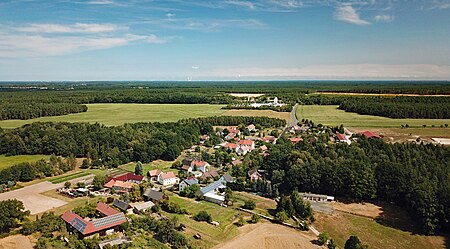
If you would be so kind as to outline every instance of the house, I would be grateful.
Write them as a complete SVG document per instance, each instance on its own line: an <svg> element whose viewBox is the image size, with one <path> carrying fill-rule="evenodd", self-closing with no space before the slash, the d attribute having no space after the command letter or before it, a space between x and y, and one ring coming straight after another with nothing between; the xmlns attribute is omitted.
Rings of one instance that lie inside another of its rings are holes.
<svg viewBox="0 0 450 249"><path fill-rule="evenodd" d="M251 132L256 131L256 128L254 124L251 124L247 126L247 129Z"/></svg>
<svg viewBox="0 0 450 249"><path fill-rule="evenodd" d="M89 220L84 219L71 211L67 211L60 216L66 223L68 230L74 231L80 235L80 237L88 237L96 234L103 235L111 234L112 232L120 230L120 225L128 221L127 220L124 214L113 209L106 205L107 204L102 203L97 205L97 210L105 216L97 219Z"/></svg>
<svg viewBox="0 0 450 249"><path fill-rule="evenodd" d="M260 150L265 151L269 150L267 149L269 148L265 145L261 145L263 146L260 146Z"/></svg>
<svg viewBox="0 0 450 249"><path fill-rule="evenodd" d="M319 194L305 193L300 193L300 196L305 200L313 201L318 202L334 201L334 197L332 196L323 195Z"/></svg>
<svg viewBox="0 0 450 249"><path fill-rule="evenodd" d="M381 138L380 136L372 132L368 131L363 131L365 132L361 133L361 135L367 138Z"/></svg>
<svg viewBox="0 0 450 249"><path fill-rule="evenodd" d="M248 177L249 177L251 182L254 182L260 179L262 179L262 175L255 169L253 170L248 171Z"/></svg>
<svg viewBox="0 0 450 249"><path fill-rule="evenodd" d="M197 160L193 160L191 163L191 168L195 169L202 172L206 172L210 170L210 164L208 162Z"/></svg>
<svg viewBox="0 0 450 249"><path fill-rule="evenodd" d="M135 183L131 182L126 182L118 180L111 179L111 180L107 182L104 186L106 188L112 189L119 193L122 193L129 192L132 188Z"/></svg>
<svg viewBox="0 0 450 249"><path fill-rule="evenodd" d="M203 141L205 141L210 139L210 136L208 135L203 135L199 138Z"/></svg>
<svg viewBox="0 0 450 249"><path fill-rule="evenodd" d="M155 204L151 201L149 201L145 202L132 204L133 208L133 210L136 214L140 214L152 208Z"/></svg>
<svg viewBox="0 0 450 249"><path fill-rule="evenodd" d="M252 151L252 148L250 146L246 146L242 145L243 146L239 146L236 150L236 153L239 155L246 155L247 153Z"/></svg>
<svg viewBox="0 0 450 249"><path fill-rule="evenodd" d="M149 188L144 192L143 196L148 200L152 201L153 203L157 203L165 199L167 199L167 195L166 197L162 192Z"/></svg>
<svg viewBox="0 0 450 249"><path fill-rule="evenodd" d="M115 207L124 212L127 212L130 208L131 206L126 202L116 199L115 199L112 204Z"/></svg>
<svg viewBox="0 0 450 249"><path fill-rule="evenodd" d="M183 165L181 168L181 170L185 171L189 173L193 171L193 167L190 165Z"/></svg>
<svg viewBox="0 0 450 249"><path fill-rule="evenodd" d="M238 144L237 144L227 142L222 146L226 149L235 150L238 148Z"/></svg>
<svg viewBox="0 0 450 249"><path fill-rule="evenodd" d="M237 135L238 134L234 133L231 132L227 134L224 138L226 140L230 140L234 139Z"/></svg>
<svg viewBox="0 0 450 249"><path fill-rule="evenodd" d="M336 134L336 141L339 142L344 143L351 144L351 141L343 134Z"/></svg>
<svg viewBox="0 0 450 249"><path fill-rule="evenodd" d="M292 143L293 144L295 145L296 144L304 140L301 138L289 138L289 139Z"/></svg>
<svg viewBox="0 0 450 249"><path fill-rule="evenodd" d="M240 135L240 131L241 130L237 129L237 127L229 127L226 129L230 132L228 133L234 133L239 136Z"/></svg>
<svg viewBox="0 0 450 249"><path fill-rule="evenodd" d="M136 175L133 173L128 173L112 178L113 179L117 181L130 182L134 183L139 184L143 181L145 177L144 176Z"/></svg>
<svg viewBox="0 0 450 249"><path fill-rule="evenodd" d="M176 175L172 172L168 172L166 173L161 173L158 177L158 182L164 186L168 186L172 185L180 183L179 182L179 178L175 176Z"/></svg>
<svg viewBox="0 0 450 249"><path fill-rule="evenodd" d="M272 136L266 136L260 139L263 141L263 142L275 144L277 139L276 137Z"/></svg>
<svg viewBox="0 0 450 249"><path fill-rule="evenodd" d="M234 180L232 176L230 174L226 173L227 174L222 175L219 180L223 182L224 183L234 182Z"/></svg>
<svg viewBox="0 0 450 249"><path fill-rule="evenodd" d="M219 177L219 175L217 171L211 171L207 172L203 173L203 174L200 178L200 179L205 180L207 180L209 178L213 178L213 179L217 177Z"/></svg>
<svg viewBox="0 0 450 249"><path fill-rule="evenodd" d="M157 182L158 181L158 177L162 172L161 170L157 169L153 170L152 170L148 172L148 177L150 177L150 180L154 182Z"/></svg>
<svg viewBox="0 0 450 249"><path fill-rule="evenodd" d="M242 147L243 146L250 147L252 151L254 148L255 150L255 142L251 140L240 140L238 143L238 145Z"/></svg>
<svg viewBox="0 0 450 249"><path fill-rule="evenodd" d="M179 187L179 191L183 191L186 187L191 186L197 184L198 184L198 180L195 178L188 178L180 182Z"/></svg>

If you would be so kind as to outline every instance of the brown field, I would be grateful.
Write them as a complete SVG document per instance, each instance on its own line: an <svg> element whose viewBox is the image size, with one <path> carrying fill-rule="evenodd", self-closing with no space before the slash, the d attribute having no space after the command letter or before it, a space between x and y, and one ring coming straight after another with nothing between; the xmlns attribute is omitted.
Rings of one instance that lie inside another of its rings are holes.
<svg viewBox="0 0 450 249"><path fill-rule="evenodd" d="M349 204L339 203L333 203L334 213L330 215L319 213L315 213L316 219L314 225L319 231L328 233L337 243L341 249L350 235L356 235L370 248L439 248L446 248L446 238L443 236L426 236L418 233L419 229L406 212L399 207L384 203L369 203L361 204L353 203Z"/></svg>
<svg viewBox="0 0 450 249"><path fill-rule="evenodd" d="M382 135L386 141L391 142L407 142L416 141L417 137L428 142L431 142L431 138L435 137L436 138L450 138L450 128L404 128L406 129L398 128L378 128L350 127L350 131L357 133L369 130L375 133Z"/></svg>
<svg viewBox="0 0 450 249"><path fill-rule="evenodd" d="M0 249L31 249L34 247L33 246L28 237L23 235L12 235L14 236L9 236L5 238L0 239Z"/></svg>
<svg viewBox="0 0 450 249"><path fill-rule="evenodd" d="M290 113L288 112L278 112L270 110L259 110L239 109L230 109L232 110L228 110L223 113L222 112L222 116L265 116L275 118L285 119L288 123L291 119L290 118Z"/></svg>
<svg viewBox="0 0 450 249"><path fill-rule="evenodd" d="M410 97L419 96L425 96L444 97L450 97L450 95L429 95L411 94L385 94L367 93L360 93L342 92L323 92L317 91L319 92L315 92L316 94L335 95L346 95L365 96L389 96L393 97L398 96L412 96Z"/></svg>
<svg viewBox="0 0 450 249"><path fill-rule="evenodd" d="M301 232L281 225L264 222L256 224L252 224L239 228L239 235L229 241L214 247L216 249L234 249L238 248L255 249L278 249L297 248L302 249L323 248L312 243L317 238L313 235L306 232Z"/></svg>

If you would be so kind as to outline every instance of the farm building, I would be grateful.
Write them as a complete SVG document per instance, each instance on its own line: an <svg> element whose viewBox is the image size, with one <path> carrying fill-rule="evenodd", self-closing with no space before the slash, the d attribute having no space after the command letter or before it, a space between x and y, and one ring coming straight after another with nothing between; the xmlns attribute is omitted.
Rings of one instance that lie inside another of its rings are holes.
<svg viewBox="0 0 450 249"><path fill-rule="evenodd" d="M158 176L158 182L164 186L168 186L172 185L180 183L179 182L179 178L175 176L176 175L172 172L168 172L166 173L160 173Z"/></svg>
<svg viewBox="0 0 450 249"><path fill-rule="evenodd" d="M226 188L226 184L233 181L233 179L230 174L225 174L218 180L200 189L196 192L196 196L202 198L203 198L207 201L219 204L223 203L225 199L224 194L224 189Z"/></svg>
<svg viewBox="0 0 450 249"><path fill-rule="evenodd" d="M143 196L144 196L146 200L149 200L155 203L157 203L165 199L167 199L167 195L166 197L162 192L154 190L154 189L149 188L144 192Z"/></svg>
<svg viewBox="0 0 450 249"><path fill-rule="evenodd" d="M61 217L66 223L68 230L76 231L80 237L87 237L91 236L95 234L104 235L111 234L111 233L120 229L120 225L128 221L127 220L124 214L111 208L103 203L101 204L97 205L97 211L99 211L104 217L97 219L88 220L84 219L71 211L66 211Z"/></svg>
<svg viewBox="0 0 450 249"><path fill-rule="evenodd" d="M339 142L344 143L351 144L351 141L343 134L336 134L336 141Z"/></svg>
<svg viewBox="0 0 450 249"><path fill-rule="evenodd" d="M133 211L137 214L139 214L145 212L145 211L150 209L155 205L152 201L148 201L140 203L132 204L133 208Z"/></svg>
<svg viewBox="0 0 450 249"><path fill-rule="evenodd" d="M158 177L162 172L161 170L157 169L153 170L152 170L148 172L148 177L150 177L150 180L154 182L157 182L158 181Z"/></svg>
<svg viewBox="0 0 450 249"><path fill-rule="evenodd" d="M361 135L367 138L381 138L380 136L370 131L365 131L361 133Z"/></svg>
<svg viewBox="0 0 450 249"><path fill-rule="evenodd" d="M127 202L116 199L115 199L112 204L115 207L124 212L127 212L130 208L131 207Z"/></svg>
<svg viewBox="0 0 450 249"><path fill-rule="evenodd" d="M135 183L131 182L127 182L111 179L111 180L107 182L104 186L105 188L112 189L119 193L129 192L132 188Z"/></svg>
<svg viewBox="0 0 450 249"><path fill-rule="evenodd" d="M334 197L332 196L323 195L319 194L305 193L300 193L300 194L304 200L306 200L318 202L334 201Z"/></svg>

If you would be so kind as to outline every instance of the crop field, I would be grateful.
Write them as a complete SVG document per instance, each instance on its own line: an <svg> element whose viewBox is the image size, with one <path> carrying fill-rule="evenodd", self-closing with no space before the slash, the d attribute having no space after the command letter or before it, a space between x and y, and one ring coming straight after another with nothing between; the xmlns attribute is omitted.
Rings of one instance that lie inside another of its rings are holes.
<svg viewBox="0 0 450 249"><path fill-rule="evenodd" d="M197 104L88 104L88 111L83 113L72 114L61 116L45 117L27 120L6 120L0 121L0 127L8 129L16 128L34 122L88 122L93 123L98 122L110 126L121 125L125 123L148 122L170 122L180 120L180 119L213 116L218 116L226 111L222 109L223 105Z"/></svg>
<svg viewBox="0 0 450 249"><path fill-rule="evenodd" d="M260 110L240 109L229 109L231 110L227 110L221 115L226 116L265 116L273 118L278 118L286 120L288 123L290 120L290 113L288 112L278 112L270 110Z"/></svg>
<svg viewBox="0 0 450 249"><path fill-rule="evenodd" d="M49 159L49 156L45 155L26 155L10 156L0 155L0 170L14 165L17 164L25 162L35 162L41 159Z"/></svg>
<svg viewBox="0 0 450 249"><path fill-rule="evenodd" d="M332 126L337 126L341 124L347 127L356 127L379 128L400 128L402 124L404 125L408 124L412 128L419 128L426 124L428 128L434 125L438 127L445 124L450 124L450 119L395 119L383 117L367 115L361 115L356 113L346 112L346 111L337 109L337 106L331 105L300 105L297 110L297 119L301 120L306 119L313 120L314 123Z"/></svg>

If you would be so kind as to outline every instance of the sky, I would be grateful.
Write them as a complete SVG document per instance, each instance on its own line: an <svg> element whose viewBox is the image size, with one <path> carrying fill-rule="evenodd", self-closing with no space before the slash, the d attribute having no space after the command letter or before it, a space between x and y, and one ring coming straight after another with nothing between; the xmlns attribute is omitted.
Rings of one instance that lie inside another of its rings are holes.
<svg viewBox="0 0 450 249"><path fill-rule="evenodd" d="M214 80L363 79L390 79L413 80L425 79L450 80L450 0L231 0L217 1L197 0L13 0L0 0L0 81L76 81L99 80Z"/></svg>

